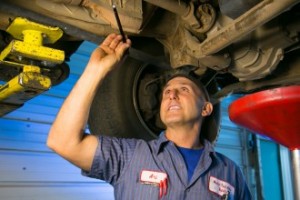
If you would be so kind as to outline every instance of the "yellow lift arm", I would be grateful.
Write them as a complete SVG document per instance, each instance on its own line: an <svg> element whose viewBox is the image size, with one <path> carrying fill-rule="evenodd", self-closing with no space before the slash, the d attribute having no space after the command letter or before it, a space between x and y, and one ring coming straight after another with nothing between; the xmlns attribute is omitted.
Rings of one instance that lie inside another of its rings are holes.
<svg viewBox="0 0 300 200"><path fill-rule="evenodd" d="M0 53L0 64L13 67L20 69L21 73L3 85L0 85L0 116L4 115L22 106L25 102L43 92L47 90L51 87L51 82L50 78L42 74L39 66L28 64L31 61L41 61L55 65L56 64L60 64L64 62L65 56L64 51L43 46L46 43L55 43L63 35L63 31L60 28L47 26L30 21L24 18L16 18L9 26L6 31L12 35L15 39L11 41L9 45Z"/></svg>

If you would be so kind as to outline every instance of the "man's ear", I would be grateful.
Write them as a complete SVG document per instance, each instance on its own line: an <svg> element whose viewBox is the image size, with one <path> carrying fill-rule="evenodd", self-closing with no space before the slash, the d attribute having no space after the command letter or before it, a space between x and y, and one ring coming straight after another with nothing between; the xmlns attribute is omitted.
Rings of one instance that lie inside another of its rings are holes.
<svg viewBox="0 0 300 200"><path fill-rule="evenodd" d="M212 112L213 111L213 107L212 103L208 102L205 102L203 106L202 111L201 113L203 117L209 116Z"/></svg>

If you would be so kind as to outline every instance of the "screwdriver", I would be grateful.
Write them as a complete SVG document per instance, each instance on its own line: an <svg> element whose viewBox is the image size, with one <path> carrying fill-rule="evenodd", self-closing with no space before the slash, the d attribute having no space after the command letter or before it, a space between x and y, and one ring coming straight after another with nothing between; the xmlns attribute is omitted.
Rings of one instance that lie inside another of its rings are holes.
<svg viewBox="0 0 300 200"><path fill-rule="evenodd" d="M122 27L119 17L116 6L113 4L112 6L116 20L119 30L120 33L122 37L122 41L125 43L126 43L126 39L125 34Z"/></svg>

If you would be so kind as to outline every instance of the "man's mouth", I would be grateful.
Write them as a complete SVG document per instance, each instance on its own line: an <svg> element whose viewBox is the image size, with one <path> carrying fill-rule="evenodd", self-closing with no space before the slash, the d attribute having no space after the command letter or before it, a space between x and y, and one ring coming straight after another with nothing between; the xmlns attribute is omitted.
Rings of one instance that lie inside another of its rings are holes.
<svg viewBox="0 0 300 200"><path fill-rule="evenodd" d="M180 108L181 107L177 105L173 105L171 106L170 106L168 110L179 110Z"/></svg>

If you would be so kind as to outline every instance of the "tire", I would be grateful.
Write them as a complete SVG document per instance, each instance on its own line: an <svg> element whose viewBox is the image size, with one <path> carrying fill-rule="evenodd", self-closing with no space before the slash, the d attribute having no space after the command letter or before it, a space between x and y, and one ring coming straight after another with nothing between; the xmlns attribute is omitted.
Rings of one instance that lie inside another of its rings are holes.
<svg viewBox="0 0 300 200"><path fill-rule="evenodd" d="M147 101L157 95L146 95L146 99L140 96L141 87L140 83L150 78L149 75L153 77L158 75L160 69L154 66L146 65L138 61L131 58L128 58L121 66L106 77L99 89L93 101L90 112L88 123L91 133L97 135L101 134L102 135L126 138L138 138L146 140L155 139L162 129L155 126L152 129L143 118L143 111L141 111L140 100ZM157 103L156 107L159 106Z"/></svg>

